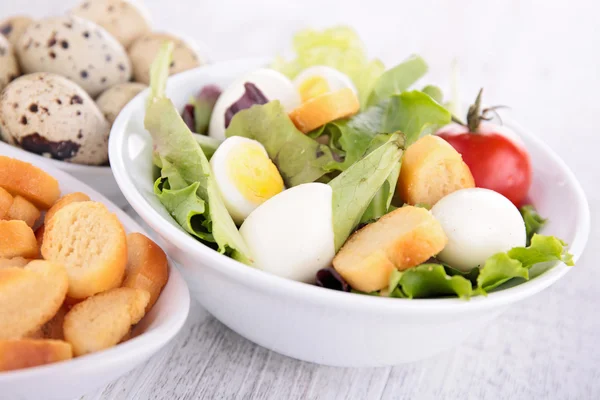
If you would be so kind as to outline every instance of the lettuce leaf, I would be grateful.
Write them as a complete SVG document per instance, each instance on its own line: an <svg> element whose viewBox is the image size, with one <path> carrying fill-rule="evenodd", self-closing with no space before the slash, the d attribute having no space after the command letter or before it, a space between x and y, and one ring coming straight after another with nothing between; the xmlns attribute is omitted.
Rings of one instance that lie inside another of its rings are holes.
<svg viewBox="0 0 600 400"><path fill-rule="evenodd" d="M442 90L438 87L434 85L426 85L421 91L426 94L430 96L433 100L440 104L443 104L443 94Z"/></svg>
<svg viewBox="0 0 600 400"><path fill-rule="evenodd" d="M379 103L352 117L332 122L309 134L313 138L327 135L329 139L329 146L343 157L342 161L333 161L327 166L329 170L336 170L343 171L366 154L379 134L389 134L400 131L406 135L406 147L425 134L430 133L451 122L451 114L428 95L419 91L411 91L395 95L386 100Z"/></svg>
<svg viewBox="0 0 600 400"><path fill-rule="evenodd" d="M388 141L354 164L335 178L329 184L333 190L333 196L332 200L334 237L335 249L339 250L348 237L359 223L369 204L392 172L399 165L403 150L403 135L393 134Z"/></svg>
<svg viewBox="0 0 600 400"><path fill-rule="evenodd" d="M207 135L210 120L214 107L221 93L220 88L214 85L206 85L192 101L194 109L195 133L203 135Z"/></svg>
<svg viewBox="0 0 600 400"><path fill-rule="evenodd" d="M540 216L532 205L526 205L520 208L520 212L524 220L526 229L527 241L527 245L529 245L534 234L538 233L543 227L548 220Z"/></svg>
<svg viewBox="0 0 600 400"><path fill-rule="evenodd" d="M279 101L273 101L263 105L256 105L236 113L225 133L226 137L240 136L256 140L264 146L269 156L277 167L287 187L291 187L304 183L313 182L319 179L328 171L326 167L335 161L329 147L320 143L299 131L290 119Z"/></svg>
<svg viewBox="0 0 600 400"><path fill-rule="evenodd" d="M381 131L386 133L400 131L405 134L407 147L423 136L434 132L440 127L451 122L451 113L439 104L428 95L420 91L414 91L404 92L399 95L393 96L390 99L382 122Z"/></svg>
<svg viewBox="0 0 600 400"><path fill-rule="evenodd" d="M324 65L332 67L348 75L356 87L361 105L366 105L370 95L376 83L385 70L384 64L377 60L369 60L362 42L354 30L341 26L319 31L308 29L298 32L293 39L293 45L296 55L295 59L288 61L281 57L276 58L271 67L292 78L304 69L311 66Z"/></svg>
<svg viewBox="0 0 600 400"><path fill-rule="evenodd" d="M196 141L200 146L202 150L206 157L210 160L212 156L216 151L222 142L221 140L211 137L199 134L194 133L193 136Z"/></svg>
<svg viewBox="0 0 600 400"><path fill-rule="evenodd" d="M506 253L499 253L487 259L484 265L480 270L480 273L477 279L478 287L483 294L497 287L511 279L519 277L528 280L529 278L529 273L527 268L525 268L519 260L513 259Z"/></svg>
<svg viewBox="0 0 600 400"><path fill-rule="evenodd" d="M408 89L411 86L419 79L426 74L428 68L426 62L420 57L416 55L412 55L411 57L394 67L384 72L376 82L369 96L368 105L371 106L389 98L394 95L397 95Z"/></svg>
<svg viewBox="0 0 600 400"><path fill-rule="evenodd" d="M215 240L212 234L204 224L207 217L206 203L202 199L197 196L199 181L181 189L173 190L167 188L169 180L161 177L155 181L154 191L161 202L173 217L186 232L206 242L214 243Z"/></svg>
<svg viewBox="0 0 600 400"><path fill-rule="evenodd" d="M534 265L539 263L553 261L559 261L564 263L568 266L573 266L574 264L572 255L567 251L565 243L556 237L534 234L531 240L531 244L527 247L517 247L512 249L507 253L509 257L520 261L525 268L530 268Z"/></svg>
<svg viewBox="0 0 600 400"><path fill-rule="evenodd" d="M393 271L390 278L390 284L388 289L391 297L426 298L452 295L466 299L470 298L473 294L472 282L460 275L448 275L443 265L432 263L426 263L404 271Z"/></svg>
<svg viewBox="0 0 600 400"><path fill-rule="evenodd" d="M480 269L479 275L477 279L478 287L483 294L499 286L513 278L521 278L527 280L538 275L553 266L558 261L562 262L569 266L574 266L572 255L568 251L565 243L555 237L535 234L532 238L531 243L528 247L516 247L510 250L506 253L500 253L490 257ZM534 274L530 274L530 270L535 267L540 265L544 263L543 268L534 271ZM546 264L552 262L552 264Z"/></svg>
<svg viewBox="0 0 600 400"><path fill-rule="evenodd" d="M247 264L252 265L252 259L245 243L226 209L211 171L207 157L173 104L165 95L166 79L174 45L170 42L163 45L151 67L151 96L148 100L144 122L145 128L150 132L154 143L155 158L161 168L161 180L155 188L162 203L176 220L188 232L192 230L194 235L209 242L213 239L216 243L219 251ZM204 204L205 210L201 211L200 204ZM198 199L193 199L191 190L195 195Z"/></svg>

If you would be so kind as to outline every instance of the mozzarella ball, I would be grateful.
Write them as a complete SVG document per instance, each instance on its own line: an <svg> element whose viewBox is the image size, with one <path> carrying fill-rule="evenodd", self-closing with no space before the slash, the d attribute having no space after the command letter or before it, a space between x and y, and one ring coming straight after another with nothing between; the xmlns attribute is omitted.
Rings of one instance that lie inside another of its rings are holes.
<svg viewBox="0 0 600 400"><path fill-rule="evenodd" d="M505 252L514 247L525 246L526 242L526 234L525 225L519 210L505 197L494 191L481 188L470 188L456 191L446 196L436 203L431 211L440 223L448 238L448 243L437 258L454 268L466 272L484 264L489 257L500 252Z"/></svg>
<svg viewBox="0 0 600 400"><path fill-rule="evenodd" d="M219 146L211 158L210 162L216 182L228 211L237 224L241 224L251 212L268 199L281 192L284 188L283 180L277 168L270 159L264 147L257 141L242 137L235 136L227 139Z"/></svg>
<svg viewBox="0 0 600 400"><path fill-rule="evenodd" d="M326 66L314 66L306 69L296 76L293 83L300 95L302 102L305 102L313 98L323 94L347 88L351 88L356 95L357 90L349 77L343 73L333 68Z"/></svg>
<svg viewBox="0 0 600 400"><path fill-rule="evenodd" d="M245 83L252 83L266 97L267 101L279 100L288 113L300 105L300 96L290 80L281 73L274 70L262 68L254 71L238 79L228 86L218 99L213 110L209 127L209 136L222 140L225 140L226 120L226 111L246 93Z"/></svg>
<svg viewBox="0 0 600 400"><path fill-rule="evenodd" d="M332 190L330 186L322 183L307 183L288 189L268 200L250 214L240 228L240 232L254 257L257 267L276 275L303 282L312 283L318 270L330 266L335 255L332 213Z"/></svg>

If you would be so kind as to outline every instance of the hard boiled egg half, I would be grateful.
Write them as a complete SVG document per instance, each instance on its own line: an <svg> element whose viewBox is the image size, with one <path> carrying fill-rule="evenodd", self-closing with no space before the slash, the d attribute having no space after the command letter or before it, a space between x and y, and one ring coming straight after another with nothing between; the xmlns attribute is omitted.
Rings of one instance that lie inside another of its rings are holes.
<svg viewBox="0 0 600 400"><path fill-rule="evenodd" d="M487 259L497 253L507 251L514 247L525 246L526 242L526 231L523 219L519 211L510 200L495 191L481 188L469 188L456 191L444 197L435 204L431 210L434 216L440 223L448 239L448 243L436 257L454 268L466 272L484 264Z"/></svg>
<svg viewBox="0 0 600 400"><path fill-rule="evenodd" d="M242 137L234 136L225 140L218 148L210 160L211 167L218 187L220 191L227 209L233 219L239 226L251 212L266 201L284 190L284 184L281 176L277 168L270 159L263 145L257 141Z"/></svg>
<svg viewBox="0 0 600 400"><path fill-rule="evenodd" d="M252 93L248 93L248 84L252 84L252 88L259 91L255 95L264 100L253 104L263 104L275 100L279 100L287 112L289 112L299 106L301 102L299 94L289 78L277 71L270 69L262 68L249 73L236 80L226 88L217 101L213 110L209 126L209 136L222 140L225 140L225 131L228 125L228 119L226 116L233 105L245 96L247 97ZM253 105L251 99L245 99L246 106L240 108L247 108Z"/></svg>

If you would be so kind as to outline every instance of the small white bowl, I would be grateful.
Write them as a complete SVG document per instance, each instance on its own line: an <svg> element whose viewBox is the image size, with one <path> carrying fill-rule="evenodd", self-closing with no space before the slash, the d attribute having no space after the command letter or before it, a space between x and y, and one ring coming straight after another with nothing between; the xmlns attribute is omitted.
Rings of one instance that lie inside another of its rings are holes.
<svg viewBox="0 0 600 400"><path fill-rule="evenodd" d="M252 341L271 350L299 359L327 365L360 367L393 365L427 358L458 345L504 311L511 304L536 294L565 275L571 269L562 264L528 282L467 301L452 298L414 300L376 297L339 292L285 279L241 264L205 246L186 233L167 212L153 193L152 166L152 139L143 126L144 109L147 92L142 92L124 109L113 126L109 143L109 156L116 179L128 201L143 219L162 237L171 256L180 263L192 293L208 311L230 328ZM534 179L530 194L540 213L551 219L543 232L558 236L570 244L570 250L577 259L583 251L589 232L589 210L583 191L570 170L543 142L514 123L504 120L522 137L530 152L534 168ZM245 72L264 65L265 60L241 60L213 65L182 73L169 79L167 94L181 110L189 97L206 84L225 85Z"/></svg>
<svg viewBox="0 0 600 400"><path fill-rule="evenodd" d="M190 296L184 280L171 262L168 282L151 311L135 326L133 338L112 348L71 360L42 366L8 372L0 372L0 399L43 399L48 400L77 398L103 386L123 375L145 361L171 340L182 327L188 315L190 303ZM116 214L127 232L141 232L147 234L134 220L99 193L69 175L50 166L47 160L7 145L0 147L0 154L22 160L40 167L58 180L63 194L77 191L87 193L92 200L103 202L111 212Z"/></svg>
<svg viewBox="0 0 600 400"><path fill-rule="evenodd" d="M122 208L128 205L116 182L113 174L109 166L92 166L70 163L53 159L29 152L15 146L10 145L0 140L0 153L7 147L14 151L20 158L22 153L26 155L22 157L34 157L31 159L37 159L41 162L54 168L66 172L81 181L85 183L106 197L113 203L119 207Z"/></svg>

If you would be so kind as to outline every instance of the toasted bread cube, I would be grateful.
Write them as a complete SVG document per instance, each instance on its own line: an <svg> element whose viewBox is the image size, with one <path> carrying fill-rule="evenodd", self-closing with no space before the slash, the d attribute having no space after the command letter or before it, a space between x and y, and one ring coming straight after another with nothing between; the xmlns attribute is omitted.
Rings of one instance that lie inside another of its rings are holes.
<svg viewBox="0 0 600 400"><path fill-rule="evenodd" d="M44 221L46 225L50 219L61 209L65 207L66 205L77 202L90 201L89 196L83 193L79 192L74 192L65 195L58 200L46 213Z"/></svg>
<svg viewBox="0 0 600 400"><path fill-rule="evenodd" d="M128 333L132 325L140 321L144 314L150 298L149 293L141 289L123 288L117 288L95 295L77 304L69 311L65 317L63 326L65 339L73 346L73 352L77 356L94 352L111 347L119 343Z"/></svg>
<svg viewBox="0 0 600 400"><path fill-rule="evenodd" d="M17 339L32 333L54 317L64 301L68 286L68 280L66 272L63 266L42 260L34 260L23 268L16 267L0 269L0 339Z"/></svg>
<svg viewBox="0 0 600 400"><path fill-rule="evenodd" d="M0 258L12 258L16 257L33 258L37 258L39 254L39 251L36 239L33 230L24 221L18 220L12 220L10 221L0 221Z"/></svg>
<svg viewBox="0 0 600 400"><path fill-rule="evenodd" d="M168 279L168 263L166 255L160 247L150 239L141 233L132 233L127 236L128 254L128 260L123 287L127 287L141 289L148 291L150 295L150 300L147 307L146 312L149 311L157 300Z"/></svg>
<svg viewBox="0 0 600 400"><path fill-rule="evenodd" d="M397 192L402 200L410 205L423 204L432 206L443 197L459 189L475 187L474 179L469 168L463 160L461 155L445 140L437 136L428 135L419 139L404 152L397 188Z"/></svg>
<svg viewBox="0 0 600 400"><path fill-rule="evenodd" d="M27 339L18 339L14 340L0 340L0 372L20 369L43 365L60 361L68 360L72 358L72 350L70 344L61 340Z"/></svg>
<svg viewBox="0 0 600 400"><path fill-rule="evenodd" d="M65 265L69 278L69 287L68 296L77 299L83 299L98 293L121 286L127 261L127 245L125 232L118 218L101 203L87 201L71 203L58 210L46 224L41 251L44 258Z"/></svg>
<svg viewBox="0 0 600 400"><path fill-rule="evenodd" d="M29 227L33 228L36 222L40 218L41 213L33 204L21 196L17 195L14 198L12 205L7 214L5 219L10 220L21 220L25 222Z"/></svg>
<svg viewBox="0 0 600 400"><path fill-rule="evenodd" d="M13 201L13 197L11 194L1 187L0 188L0 220L5 218L12 205Z"/></svg>
<svg viewBox="0 0 600 400"><path fill-rule="evenodd" d="M4 268L17 267L25 267L31 260L21 257L16 257L12 258L0 258L0 269Z"/></svg>
<svg viewBox="0 0 600 400"><path fill-rule="evenodd" d="M51 207L56 201L60 194L59 184L57 180L41 169L31 164L5 156L0 156L0 186L10 193L14 196L19 195L25 198L31 202L37 207L45 210Z"/></svg>
<svg viewBox="0 0 600 400"><path fill-rule="evenodd" d="M369 224L353 234L339 251L333 261L333 265L337 272L355 289L366 292L376 291L388 286L390 274L394 269L403 270L419 265L440 252L447 243L447 238L439 223L428 210L419 207L405 206L385 215L376 222Z"/></svg>

